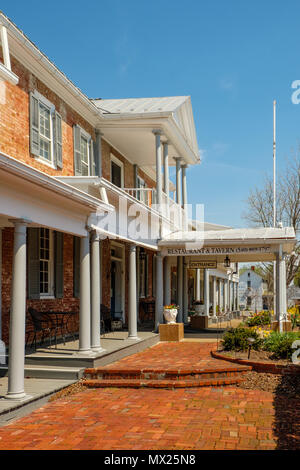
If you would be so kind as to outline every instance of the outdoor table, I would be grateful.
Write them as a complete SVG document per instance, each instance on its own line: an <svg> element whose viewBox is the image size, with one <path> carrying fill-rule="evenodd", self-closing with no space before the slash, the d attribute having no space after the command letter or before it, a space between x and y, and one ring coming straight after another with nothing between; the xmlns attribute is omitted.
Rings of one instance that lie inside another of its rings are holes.
<svg viewBox="0 0 300 470"><path fill-rule="evenodd" d="M77 315L78 312L72 311L48 311L50 312L45 312L45 315L49 316L52 321L54 321L55 331L55 348L57 348L57 333L58 329L60 329L65 345L65 339L67 334L69 334L73 336L75 342L75 338L74 333L69 330L68 323L70 319L73 315Z"/></svg>

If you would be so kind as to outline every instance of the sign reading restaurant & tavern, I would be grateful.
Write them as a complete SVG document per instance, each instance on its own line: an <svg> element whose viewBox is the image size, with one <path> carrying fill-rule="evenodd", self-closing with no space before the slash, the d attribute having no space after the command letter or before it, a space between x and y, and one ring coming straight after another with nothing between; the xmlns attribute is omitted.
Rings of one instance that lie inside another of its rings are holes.
<svg viewBox="0 0 300 470"><path fill-rule="evenodd" d="M219 255L242 254L246 254L267 253L271 253L271 246L261 246L253 247L241 246L239 247L206 247L190 249L182 248L168 248L166 251L166 255L172 256L173 255L180 256L180 255L184 256L199 255Z"/></svg>

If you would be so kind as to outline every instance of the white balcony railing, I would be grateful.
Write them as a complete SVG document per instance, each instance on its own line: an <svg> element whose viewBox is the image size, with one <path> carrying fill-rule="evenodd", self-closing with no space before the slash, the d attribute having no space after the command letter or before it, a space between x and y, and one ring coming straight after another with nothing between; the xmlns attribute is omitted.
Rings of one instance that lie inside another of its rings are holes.
<svg viewBox="0 0 300 470"><path fill-rule="evenodd" d="M125 192L147 206L161 213L162 216L170 222L175 230L180 230L184 229L184 224L186 219L185 212L181 206L172 199L164 192L162 192L162 203L160 208L158 207L157 200L157 193L155 188L122 188Z"/></svg>

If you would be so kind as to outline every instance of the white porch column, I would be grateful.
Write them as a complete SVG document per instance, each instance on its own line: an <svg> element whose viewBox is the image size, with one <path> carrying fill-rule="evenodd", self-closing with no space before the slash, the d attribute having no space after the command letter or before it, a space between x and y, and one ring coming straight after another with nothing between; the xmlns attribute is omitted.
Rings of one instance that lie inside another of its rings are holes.
<svg viewBox="0 0 300 470"><path fill-rule="evenodd" d="M163 159L164 175L164 179L163 190L166 195L166 201L164 201L166 204L166 209L165 207L164 213L168 218L170 215L169 194L169 172L168 151L168 145L169 145L168 141L164 141L166 142L163 142Z"/></svg>
<svg viewBox="0 0 300 470"><path fill-rule="evenodd" d="M217 317L216 312L216 282L216 276L212 276L212 314L213 318L215 318Z"/></svg>
<svg viewBox="0 0 300 470"><path fill-rule="evenodd" d="M183 259L183 321L184 323L188 323L188 273L187 268L188 264L186 261L185 256Z"/></svg>
<svg viewBox="0 0 300 470"><path fill-rule="evenodd" d="M158 130L153 130L153 134L155 135L156 157L156 183L157 199L158 211L161 212L162 208L162 167L161 146L161 137L162 133L161 130L157 129Z"/></svg>
<svg viewBox="0 0 300 470"><path fill-rule="evenodd" d="M25 353L25 333L26 311L26 221L22 220L13 221L15 227L14 234L13 257L12 275L10 325L8 379L8 389L6 398L19 400L26 399L26 395L24 389L24 375Z"/></svg>
<svg viewBox="0 0 300 470"><path fill-rule="evenodd" d="M170 256L166 256L164 259L164 305L170 305L171 303L171 260Z"/></svg>
<svg viewBox="0 0 300 470"><path fill-rule="evenodd" d="M276 319L279 323L279 331L282 332L283 330L283 323L287 318L287 310L286 287L286 268L285 255L282 251L282 249L280 246L280 252L276 254L276 314Z"/></svg>
<svg viewBox="0 0 300 470"><path fill-rule="evenodd" d="M128 310L128 339L133 340L138 340L137 331L137 281L136 258L136 245L130 245L129 256L129 287Z"/></svg>
<svg viewBox="0 0 300 470"><path fill-rule="evenodd" d="M91 352L91 307L90 284L91 281L90 276L90 243L89 234L88 234L80 239L80 299L79 322L79 352L85 352L83 353Z"/></svg>
<svg viewBox="0 0 300 470"><path fill-rule="evenodd" d="M200 270L198 267L196 270L196 301L200 301L201 299L201 285L200 274Z"/></svg>
<svg viewBox="0 0 300 470"><path fill-rule="evenodd" d="M178 324L183 322L183 257L178 255L177 260L177 303L179 307L178 316L177 315L177 320Z"/></svg>
<svg viewBox="0 0 300 470"><path fill-rule="evenodd" d="M184 212L184 218L183 222L184 226L183 225L184 230L187 230L188 228L188 212L187 203L188 205L187 196L187 189L186 174L186 170L188 166L186 164L181 166L182 171L182 205Z"/></svg>
<svg viewBox="0 0 300 470"><path fill-rule="evenodd" d="M218 305L219 309L218 313L220 314L222 311L222 305L221 288L221 280L219 277L218 282Z"/></svg>
<svg viewBox="0 0 300 470"><path fill-rule="evenodd" d="M100 240L98 235L96 231L92 232L91 249L91 344L92 350L99 351L104 350L101 348L100 329L101 301L101 277L100 270L101 272L100 261Z"/></svg>
<svg viewBox="0 0 300 470"><path fill-rule="evenodd" d="M228 288L229 280L227 279L225 279L224 284L224 313L227 313L228 311Z"/></svg>
<svg viewBox="0 0 300 470"><path fill-rule="evenodd" d="M209 269L205 268L204 271L204 314L205 316L209 316Z"/></svg>
<svg viewBox="0 0 300 470"><path fill-rule="evenodd" d="M181 165L180 163L182 159L181 157L177 157L175 158L176 164L176 202L178 205L178 218L177 222L180 228L181 226L182 228L182 222L181 203Z"/></svg>
<svg viewBox="0 0 300 470"><path fill-rule="evenodd" d="M157 252L156 261L156 291L155 314L155 331L158 332L159 328L159 324L163 323L163 258L161 254L161 252Z"/></svg>

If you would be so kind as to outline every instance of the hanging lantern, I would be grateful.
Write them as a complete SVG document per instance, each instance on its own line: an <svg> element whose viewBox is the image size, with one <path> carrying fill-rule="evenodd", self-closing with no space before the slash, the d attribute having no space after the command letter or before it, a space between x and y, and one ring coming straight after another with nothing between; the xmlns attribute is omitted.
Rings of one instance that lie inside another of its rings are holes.
<svg viewBox="0 0 300 470"><path fill-rule="evenodd" d="M226 258L224 260L224 267L229 268L230 266L230 260L228 256L226 256Z"/></svg>

